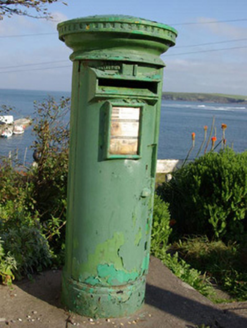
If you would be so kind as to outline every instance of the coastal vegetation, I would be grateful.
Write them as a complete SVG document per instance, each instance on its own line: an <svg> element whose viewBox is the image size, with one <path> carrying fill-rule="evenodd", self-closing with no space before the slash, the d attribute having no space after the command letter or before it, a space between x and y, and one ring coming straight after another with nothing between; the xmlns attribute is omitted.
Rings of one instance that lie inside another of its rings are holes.
<svg viewBox="0 0 247 328"><path fill-rule="evenodd" d="M233 95L220 94L208 93L193 93L173 92L163 92L162 95L162 99L166 100L183 101L194 101L201 102L220 103L247 103L247 96Z"/></svg>
<svg viewBox="0 0 247 328"><path fill-rule="evenodd" d="M172 262L171 269L184 274L184 269L192 268L201 274L194 274L195 282L200 276L205 279L207 287L209 282L219 286L233 297L239 300L247 300L247 170L247 152L237 154L231 148L221 149L218 153L211 151L207 153L172 173L172 179L168 182L164 182L157 187L157 193L168 206L172 231L169 237L169 243L165 248L162 244L159 250L155 245L155 255L162 258L169 267L170 256L168 251L172 250L179 262L174 270L174 259ZM191 285L191 277L190 272L188 281Z"/></svg>
<svg viewBox="0 0 247 328"><path fill-rule="evenodd" d="M182 168L172 173L172 179L167 182L159 183L154 200L153 223L151 253L160 259L179 277L208 297L212 297L214 284L227 291L232 299L247 301L247 152L238 154L225 146L223 137L219 153L215 151L214 139L211 146L193 162L185 163ZM36 119L33 123L33 132L36 138L33 148L37 165L25 168L20 163L16 163L8 158L2 158L0 166L0 275L4 284L11 284L14 279L21 279L24 275L29 277L34 273L49 268L61 268L64 260L66 213L67 203L66 199L67 189L69 134L69 127L64 119L70 107L70 100L63 98L58 102L51 98L45 102L35 105L35 115ZM226 127L223 123L222 128L224 138ZM192 133L192 147L195 138Z"/></svg>
<svg viewBox="0 0 247 328"><path fill-rule="evenodd" d="M21 163L14 162L8 158L1 158L0 175L0 274L4 283L8 284L16 277L28 276L35 272L53 266L60 266L63 262L64 242L65 236L67 180L68 166L69 126L64 123L64 118L70 107L70 99L63 98L58 102L51 98L40 104L35 104L35 120L33 124L33 132L36 138L33 148L36 159L36 165L24 169Z"/></svg>

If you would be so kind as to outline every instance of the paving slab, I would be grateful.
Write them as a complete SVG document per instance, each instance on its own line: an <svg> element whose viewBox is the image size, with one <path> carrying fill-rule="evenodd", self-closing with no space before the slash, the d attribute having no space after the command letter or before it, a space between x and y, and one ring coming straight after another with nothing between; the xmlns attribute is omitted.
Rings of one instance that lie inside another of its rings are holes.
<svg viewBox="0 0 247 328"><path fill-rule="evenodd" d="M0 327L8 327L19 328L23 327L44 328L70 328L74 327L89 328L95 327L108 328L112 327L117 328L136 327L145 328L149 327L160 328L198 328L203 326L213 328L247 328L247 302L216 305L179 279L157 259L152 257L150 261L149 273L147 278L146 299L145 303L141 310L131 316L117 319L110 318L106 319L93 319L80 316L66 311L62 306L60 301L61 283L61 270L46 271L39 275L35 276L32 281L26 279L20 282L14 283L12 287L0 286Z"/></svg>

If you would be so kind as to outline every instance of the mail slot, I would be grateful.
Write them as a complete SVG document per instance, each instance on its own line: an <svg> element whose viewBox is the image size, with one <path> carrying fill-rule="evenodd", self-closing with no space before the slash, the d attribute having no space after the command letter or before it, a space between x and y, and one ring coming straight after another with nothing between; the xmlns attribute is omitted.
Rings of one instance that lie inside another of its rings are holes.
<svg viewBox="0 0 247 328"><path fill-rule="evenodd" d="M139 92L146 93L152 93L153 95L157 95L158 88L157 90L157 88L158 84L154 82L138 81L131 80L109 79L99 79L98 82L98 89L101 90L108 90L108 92L115 92L121 90L126 89L126 93L129 95L131 89L134 93L134 91L138 94Z"/></svg>
<svg viewBox="0 0 247 328"><path fill-rule="evenodd" d="M167 25L127 16L93 16L63 22L58 25L59 37L73 52L70 57L73 62L70 147L66 236L66 252L62 283L62 302L70 310L89 317L119 317L128 315L139 309L144 304L146 273L148 272L156 162L164 63L159 56L170 47L175 45L176 31Z"/></svg>

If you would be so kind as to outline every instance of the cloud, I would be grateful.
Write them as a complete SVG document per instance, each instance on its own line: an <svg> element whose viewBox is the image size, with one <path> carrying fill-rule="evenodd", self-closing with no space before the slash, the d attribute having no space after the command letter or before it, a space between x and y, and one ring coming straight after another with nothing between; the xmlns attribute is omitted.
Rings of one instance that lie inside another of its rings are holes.
<svg viewBox="0 0 247 328"><path fill-rule="evenodd" d="M31 31L35 30L35 25L36 27L34 20L30 20L30 19L24 16L14 16L11 18L5 18L1 21L0 28L0 36L17 35L18 35L24 32L22 31Z"/></svg>
<svg viewBox="0 0 247 328"><path fill-rule="evenodd" d="M207 31L212 33L214 35L230 38L237 39L242 38L246 38L247 32L247 28L241 27L237 27L229 23L222 23L215 19L211 18L210 18L201 17L197 19L197 23L201 23L200 28L202 28ZM196 25L196 26L198 30L198 25ZM210 23L208 24L205 23Z"/></svg>
<svg viewBox="0 0 247 328"><path fill-rule="evenodd" d="M228 63L220 61L220 59L206 62L197 60L184 60L170 59L166 61L167 65L164 76L164 89L168 91L193 92L208 92L232 94L247 95L246 90L247 71L243 69L243 65L237 62L230 65Z"/></svg>
<svg viewBox="0 0 247 328"><path fill-rule="evenodd" d="M55 27L56 28L58 23L68 20L68 17L62 13L60 12L52 12L51 14L52 18L51 20L47 20L47 23L53 27Z"/></svg>
<svg viewBox="0 0 247 328"><path fill-rule="evenodd" d="M14 16L11 18L5 18L1 21L0 28L0 36L17 35L25 34L46 33L56 30L58 23L67 20L67 16L59 12L53 12L52 15L53 19L48 20L44 19L35 19L24 16Z"/></svg>

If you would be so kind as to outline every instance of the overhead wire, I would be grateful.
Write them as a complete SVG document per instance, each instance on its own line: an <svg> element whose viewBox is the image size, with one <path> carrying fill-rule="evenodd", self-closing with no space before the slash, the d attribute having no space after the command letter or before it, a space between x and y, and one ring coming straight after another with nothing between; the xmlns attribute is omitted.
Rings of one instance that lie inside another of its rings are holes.
<svg viewBox="0 0 247 328"><path fill-rule="evenodd" d="M53 69L62 68L66 68L70 67L71 69L71 65L68 65L64 66L57 66L53 67L55 66L50 67L34 68L29 69L25 70L18 70L4 71L0 71L0 74L9 73L24 72L24 73L28 71L32 71L45 70Z"/></svg>
<svg viewBox="0 0 247 328"><path fill-rule="evenodd" d="M32 37L41 36L54 35L56 34L57 36L57 33L53 33L55 32L51 33L43 33L27 34L11 35L3 35L5 36L0 35L0 38L11 38L26 37Z"/></svg>
<svg viewBox="0 0 247 328"><path fill-rule="evenodd" d="M240 39L235 39L222 41L214 42L203 43L199 44L189 45L177 46L176 44L176 49L179 48L183 48L196 47L209 45L213 45L227 43L235 42L246 41L247 39L247 38L244 38Z"/></svg>
<svg viewBox="0 0 247 328"><path fill-rule="evenodd" d="M15 66L0 67L1 70L0 73L24 72L27 70L22 70L18 69L18 70L9 71L6 69L12 69L16 68L29 67L38 65L55 64L61 62L67 62L67 60L62 60L54 62L43 62L27 64ZM215 49L205 50L201 50L189 52L179 53L168 54L164 54L165 57L172 56L176 56L192 54L205 53L221 51L227 50L231 50L247 48L247 46L242 46L240 47L235 47ZM177 25L183 25L206 24L214 24L230 22L234 22L247 21L247 17L242 19L235 19L218 21L198 22L173 23L169 24L174 26ZM247 39L246 37L241 39L237 39L215 42L211 42L199 44L180 46L175 47L177 48L185 48L203 46L218 44L229 43L233 42L246 41ZM30 34L14 35L10 35L0 36L0 38L15 38L24 37L45 36L58 34L54 32L55 33L40 33ZM37 68L27 69L29 71L43 70L61 68L72 67L67 65L65 66L57 66Z"/></svg>
<svg viewBox="0 0 247 328"><path fill-rule="evenodd" d="M28 64L15 66L1 67L0 68L1 69L0 74L5 73L12 73L29 71L33 71L47 69L45 70L49 69L64 68L71 67L71 65L61 66L55 66L43 68L33 68L25 70L17 70L5 71L5 69L7 69L12 68L10 69L16 68L27 67L39 65L54 64L58 63L59 62L67 62L67 60L59 60L61 61L49 62L44 62ZM247 46L244 46L240 47L236 47L224 48L216 49L204 50L188 52L183 53L169 54L164 54L162 55L166 57L171 56L176 56L192 54L205 53L221 51L227 50L243 49L247 48Z"/></svg>
<svg viewBox="0 0 247 328"><path fill-rule="evenodd" d="M38 65L47 64L52 64L62 62L69 62L66 60L61 60L54 62L55 61L44 62L34 63L21 65L21 68L22 67L34 66ZM12 66L0 67L0 69L6 69L15 68L19 68L20 66L20 65L15 65L17 66Z"/></svg>
<svg viewBox="0 0 247 328"><path fill-rule="evenodd" d="M182 53L178 53L168 54L169 55L163 54L163 55L167 57L168 56L176 56L192 54L205 53L221 51L228 50L242 49L247 48L247 46L241 46L243 47L239 47L223 48L218 49L202 50Z"/></svg>
<svg viewBox="0 0 247 328"><path fill-rule="evenodd" d="M191 22L177 23L170 23L168 24L174 26L185 25L189 25L206 24L218 24L230 22L234 22L247 21L247 18L242 18L244 19L232 19L228 20L214 21L195 22Z"/></svg>
<svg viewBox="0 0 247 328"><path fill-rule="evenodd" d="M238 22L247 21L247 18L242 18L244 19L235 19L225 20L213 21L195 22L174 23L168 23L168 25L176 26L189 25L196 25L215 24L219 24L229 22ZM28 37L32 37L46 35L57 35L57 33L55 32L48 32L46 33L38 33L26 34L8 35L3 35L5 36L0 35L0 38L9 38Z"/></svg>

